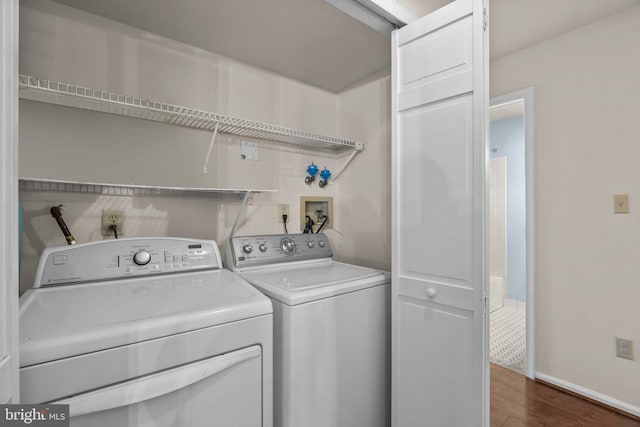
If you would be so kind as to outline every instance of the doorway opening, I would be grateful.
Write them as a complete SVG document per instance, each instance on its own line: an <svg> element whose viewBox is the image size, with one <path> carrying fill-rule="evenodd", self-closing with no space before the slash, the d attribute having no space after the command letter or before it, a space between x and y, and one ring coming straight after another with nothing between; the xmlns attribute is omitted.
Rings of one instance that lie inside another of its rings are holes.
<svg viewBox="0 0 640 427"><path fill-rule="evenodd" d="M487 170L489 218L489 260L490 362L512 370L534 379L534 296L533 185L533 87L491 99L489 135L489 165Z"/></svg>

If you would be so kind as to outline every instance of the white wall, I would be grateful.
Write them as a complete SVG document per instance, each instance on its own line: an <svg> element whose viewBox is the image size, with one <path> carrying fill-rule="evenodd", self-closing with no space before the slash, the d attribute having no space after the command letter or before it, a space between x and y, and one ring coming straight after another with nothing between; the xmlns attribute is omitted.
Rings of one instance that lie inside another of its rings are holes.
<svg viewBox="0 0 640 427"><path fill-rule="evenodd" d="M73 83L92 87L330 135L338 135L338 95L230 59L157 37L132 28L44 0L24 0L20 6L20 72L36 77ZM314 154L296 153L260 146L260 161L240 160L240 139L219 136L205 176L201 170L212 133L26 101L20 101L20 175L26 177L137 184L231 188L258 188L279 190L275 195L263 194L255 197L237 234L282 233L282 225L276 222L276 203L290 204L290 233L299 230L299 196L328 195L335 197L336 216L341 214L343 207L337 198L338 184L322 190L304 183L307 165L312 162L335 171L343 161ZM24 193L20 198L25 210L25 227L20 289L27 289L33 281L33 269L43 248L66 244L49 211L50 206L65 204L64 218L79 242L103 239L99 232L101 209L124 209L126 218L124 236L186 236L224 240L233 222L238 204L186 199L153 199L53 193L46 194ZM348 228L340 233L327 230L337 254L341 256L341 239L352 232ZM349 135L362 139L356 131ZM344 175L346 185L349 173L348 169Z"/></svg>
<svg viewBox="0 0 640 427"><path fill-rule="evenodd" d="M506 216L502 225L506 230L505 251L508 247L506 253L506 264L504 274L506 281L506 298L510 300L524 302L526 301L526 199L525 166L525 140L524 115L490 121L489 132L490 158L501 156L505 159L506 177L506 207Z"/></svg>
<svg viewBox="0 0 640 427"><path fill-rule="evenodd" d="M345 137L367 141L366 150L359 154L336 184L342 205L339 218L339 225L342 236L342 260L348 262L386 270L391 270L391 241L390 146L391 142L390 127L391 108L390 89L390 77L387 76L359 86L341 93L338 99L339 123L339 133Z"/></svg>
<svg viewBox="0 0 640 427"><path fill-rule="evenodd" d="M640 273L640 194L636 188L639 181L640 136L640 6L493 61L491 65L491 97L531 86L536 87L535 112L536 284L536 370L586 389L592 390L640 408L640 354L632 361L615 357L614 336L635 340L635 349L640 349L640 289L637 284ZM631 214L613 215L612 197L613 193L630 193Z"/></svg>

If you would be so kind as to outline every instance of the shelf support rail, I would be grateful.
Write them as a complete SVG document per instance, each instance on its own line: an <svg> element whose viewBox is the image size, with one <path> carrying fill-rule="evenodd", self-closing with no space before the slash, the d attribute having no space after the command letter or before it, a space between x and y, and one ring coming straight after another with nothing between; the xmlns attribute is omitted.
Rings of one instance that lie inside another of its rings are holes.
<svg viewBox="0 0 640 427"><path fill-rule="evenodd" d="M203 171L204 175L208 173L207 163L208 164L215 140L217 136L219 124L217 121L214 130L208 149L204 164Z"/></svg>
<svg viewBox="0 0 640 427"><path fill-rule="evenodd" d="M354 150L351 154L347 159L343 165L336 174L335 173L332 179L332 182L335 182L341 175L347 167L354 159L357 155L358 154L364 150L364 144L361 142L357 142Z"/></svg>
<svg viewBox="0 0 640 427"><path fill-rule="evenodd" d="M250 191L246 191L242 201L242 203L238 210L234 223L230 232L229 239L230 240L235 234L236 229L238 225L241 215L248 202L250 196L252 192Z"/></svg>

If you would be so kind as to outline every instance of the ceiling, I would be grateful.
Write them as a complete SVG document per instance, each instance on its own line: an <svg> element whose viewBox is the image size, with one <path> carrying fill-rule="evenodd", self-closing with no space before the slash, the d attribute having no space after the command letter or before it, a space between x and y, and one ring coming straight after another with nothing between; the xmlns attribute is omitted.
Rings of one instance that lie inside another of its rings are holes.
<svg viewBox="0 0 640 427"><path fill-rule="evenodd" d="M495 59L541 42L616 13L633 6L640 5L640 0L490 0L490 53L491 59Z"/></svg>
<svg viewBox="0 0 640 427"><path fill-rule="evenodd" d="M156 34L269 70L334 92L338 92L362 79L388 66L390 62L390 39L361 23L323 0L88 0L55 0L60 3L95 14Z"/></svg>
<svg viewBox="0 0 640 427"><path fill-rule="evenodd" d="M213 52L314 85L332 92L339 92L372 75L388 70L390 66L390 39L342 12L324 0L180 0L54 0L60 3L95 14L156 34ZM491 58L495 59L639 4L639 0L490 0L491 30ZM449 2L449 0L400 0L405 6L421 16Z"/></svg>

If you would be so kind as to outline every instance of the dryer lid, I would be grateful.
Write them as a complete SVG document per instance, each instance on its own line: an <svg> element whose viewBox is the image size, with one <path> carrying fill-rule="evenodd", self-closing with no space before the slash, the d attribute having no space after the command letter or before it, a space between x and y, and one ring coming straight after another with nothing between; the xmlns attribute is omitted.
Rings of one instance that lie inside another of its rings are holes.
<svg viewBox="0 0 640 427"><path fill-rule="evenodd" d="M273 298L288 305L295 305L388 283L390 282L390 275L379 270L327 260L328 261L305 264L291 264L287 266L248 271L241 274L244 278L264 293Z"/></svg>
<svg viewBox="0 0 640 427"><path fill-rule="evenodd" d="M226 270L205 271L54 287L31 289L20 298L20 361L22 367L31 365L199 329L271 313L272 308L269 300L237 275Z"/></svg>

